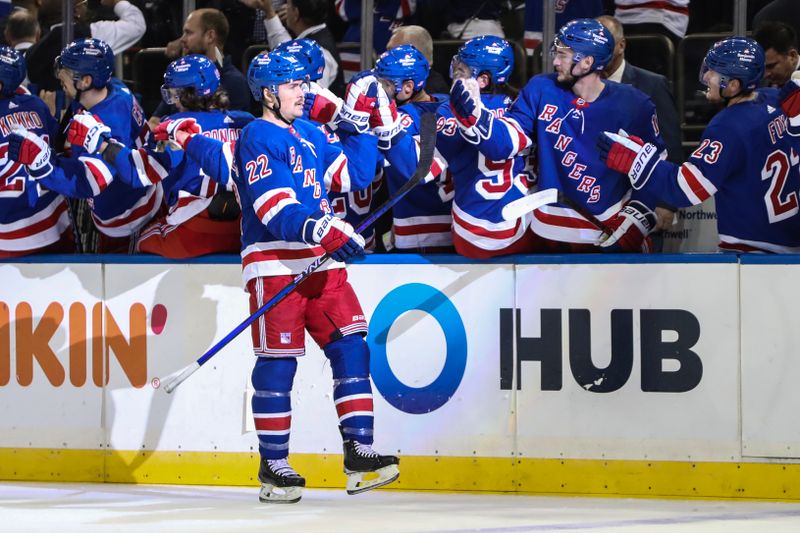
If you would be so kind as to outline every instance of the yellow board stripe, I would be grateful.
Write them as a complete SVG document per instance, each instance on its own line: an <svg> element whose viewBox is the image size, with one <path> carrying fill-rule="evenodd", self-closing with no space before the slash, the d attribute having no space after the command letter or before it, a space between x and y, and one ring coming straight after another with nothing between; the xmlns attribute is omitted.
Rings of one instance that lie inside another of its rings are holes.
<svg viewBox="0 0 800 533"><path fill-rule="evenodd" d="M800 501L800 464L544 459L522 459L475 457L402 456L400 479L389 487L394 489L417 490L510 492L533 494L566 495L725 498ZM0 448L0 479L23 481L95 482L224 485L233 486L257 486L258 455L253 453L31 449ZM345 484L341 455L315 454L292 454L291 462L295 469L307 478L309 488L343 488Z"/></svg>

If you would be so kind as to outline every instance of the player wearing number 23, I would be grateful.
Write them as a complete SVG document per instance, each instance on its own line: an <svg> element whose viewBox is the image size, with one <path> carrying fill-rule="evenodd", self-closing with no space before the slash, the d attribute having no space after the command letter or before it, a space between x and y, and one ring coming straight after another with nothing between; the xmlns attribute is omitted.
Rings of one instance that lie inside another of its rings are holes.
<svg viewBox="0 0 800 533"><path fill-rule="evenodd" d="M724 105L724 109L715 116L704 131L700 144L685 163L678 165L652 157L652 147L636 138L607 132L601 134L598 144L602 157L610 167L627 174L634 188L652 193L667 203L680 207L698 204L711 197L715 196L721 250L747 252L800 253L800 206L797 199L800 186L798 137L792 137L789 119L791 94L779 95L778 89L758 88L764 74L765 56L760 44L749 38L733 37L718 42L710 48L701 67L700 80L708 89L706 94L709 101ZM785 93L792 93L793 86L787 85Z"/></svg>

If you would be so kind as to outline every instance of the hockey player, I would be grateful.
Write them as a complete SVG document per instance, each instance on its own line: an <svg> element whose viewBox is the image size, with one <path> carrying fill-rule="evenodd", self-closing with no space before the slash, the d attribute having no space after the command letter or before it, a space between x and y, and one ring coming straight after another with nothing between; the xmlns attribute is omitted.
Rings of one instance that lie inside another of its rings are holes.
<svg viewBox="0 0 800 533"><path fill-rule="evenodd" d="M599 131L623 129L653 142L664 155L664 144L658 133L654 106L644 94L631 87L602 80L599 73L612 57L614 45L613 36L599 22L589 19L579 19L562 26L554 41L553 48L555 73L536 76L530 80L504 117L496 118L481 102L478 84L472 80L456 80L451 91L451 107L465 135L473 140L489 160L500 161L521 153L535 141L540 189L557 189L566 197L565 204L547 205L533 212L531 227L536 234L546 239L547 251L595 251L598 244L605 251L639 252L648 250L646 237L655 225L654 200L633 192L628 183L604 165L594 147Z"/></svg>
<svg viewBox="0 0 800 533"><path fill-rule="evenodd" d="M305 480L288 463L291 404L290 396L298 357L304 354L304 328L310 333L330 361L334 382L333 396L339 418L344 450L344 469L348 476L347 493L353 494L390 483L398 477L398 457L380 455L372 450L373 434L372 392L369 376L369 350L363 338L368 324L341 262L363 252L364 241L348 223L332 215L324 184L333 180L346 181L352 166L343 152L330 142L317 126L303 119L305 68L293 55L274 52L258 54L249 66L248 80L253 96L262 103L263 115L244 128L235 148L235 170L233 174L242 209L242 248L243 274L253 311L260 307L310 264L327 252L331 258L265 316L254 322L251 331L256 361L251 380L254 387L253 408L261 458L259 474L262 502L294 503L300 499ZM212 141L196 134L188 145L190 152ZM370 471L378 475L371 480L364 477Z"/></svg>
<svg viewBox="0 0 800 533"><path fill-rule="evenodd" d="M67 202L61 195L51 191L37 191L36 181L30 178L24 166L8 158L9 145L8 140L11 131L19 127L24 128L48 142L57 133L57 125L44 102L38 98L17 90L27 74L24 58L16 50L3 46L0 50L0 185L0 259L44 252L63 253L74 251Z"/></svg>
<svg viewBox="0 0 800 533"><path fill-rule="evenodd" d="M715 195L720 249L725 251L787 253L800 253L800 207L798 196L800 188L800 162L796 139L789 134L787 116L783 114L777 89L757 89L764 75L764 52L760 45L750 38L732 37L715 43L704 58L700 74L701 81L707 88L708 101L725 106L705 128L700 144L682 166L658 159L655 146L632 135L605 132L598 138L601 156L610 168L627 174L634 188L651 193L671 204L680 207L695 205Z"/></svg>
<svg viewBox="0 0 800 533"><path fill-rule="evenodd" d="M384 52L376 62L374 73L381 83L382 88L377 105L378 112L371 117L374 132L378 137L378 143L388 163L385 169L385 178L390 196L402 186L413 172L419 152L420 118L424 112L434 112L446 99L427 94L424 89L429 72L429 65L424 55L411 45L404 44ZM433 178L411 190L404 198L393 207L393 232L394 245L399 251L425 253L452 252L451 224L452 184L446 180L445 165L438 153L431 171ZM397 113L389 106L383 105L383 93L397 105Z"/></svg>
<svg viewBox="0 0 800 533"><path fill-rule="evenodd" d="M35 133L18 129L9 137L10 153L17 161L30 166L40 157L49 163L34 172L44 187L70 197L89 198L95 224L100 233L98 252L124 252L132 249L133 237L159 210L162 200L162 190L160 186L135 189L122 180L114 179L116 172L96 156L92 156L81 146L71 146L71 156L52 157L49 146ZM129 91L112 82L111 76L114 66L114 56L107 44L97 39L82 39L71 42L55 60L57 75L67 96L73 99L72 110L75 115L88 110L110 128L112 137L125 145L133 146L141 142L146 131L141 108Z"/></svg>
<svg viewBox="0 0 800 533"><path fill-rule="evenodd" d="M358 159L361 167L364 171L364 178L369 180L368 168L376 168L377 147L367 142L372 136L353 135L358 127L342 124L341 129L336 123L326 123L342 115L351 116L355 111L347 104L332 93L318 85L325 71L325 61L321 46L312 39L297 39L281 43L275 50L293 54L296 58L305 64L309 86L307 102L308 106L304 107L304 118L321 123L320 128L327 135L329 142L339 144L349 159ZM333 213L355 227L359 226L369 213L374 193L381 187L382 170L378 169L376 178L368 183L352 183L344 190L327 190ZM334 108L325 116L311 116L316 95L325 95L319 100L327 99ZM349 101L357 98L363 88L368 87L367 82L347 86L346 97ZM375 245L375 228L370 226L361 236L365 238L365 250L373 250ZM348 110L342 114L343 107Z"/></svg>
<svg viewBox="0 0 800 533"><path fill-rule="evenodd" d="M92 153L102 153L105 161L116 170L119 178L135 187L147 187L161 183L170 213L152 221L141 231L137 244L137 251L178 259L217 253L232 253L239 250L239 209L232 192L226 192L233 187L229 171L222 176L210 176L203 172L197 162L186 155L182 147L168 144L159 152L153 138L144 148L131 149L116 142L107 142L111 134L90 115L82 114L74 118L68 131L68 140ZM220 87L220 75L214 63L205 56L195 54L182 57L169 65L164 75L162 94L165 104L176 106L179 112L170 116L156 131L167 128L169 121L187 122L205 136L225 142L235 142L242 127L254 119L246 112L227 110L228 102L227 94Z"/></svg>
<svg viewBox="0 0 800 533"><path fill-rule="evenodd" d="M530 215L506 221L502 215L504 206L527 195L531 180L525 169L525 158L519 155L507 160L494 161L483 155L477 147L462 136L458 123L447 103L439 107L437 121L437 149L447 162L448 171L452 177L455 196L452 205L453 227L453 241L457 252L467 257L482 259L507 254L531 252L534 246L529 228ZM503 116L512 99L501 92L514 66L513 50L505 40L495 36L481 36L469 40L461 47L451 63L451 79L475 79L480 86L482 105L497 117Z"/></svg>

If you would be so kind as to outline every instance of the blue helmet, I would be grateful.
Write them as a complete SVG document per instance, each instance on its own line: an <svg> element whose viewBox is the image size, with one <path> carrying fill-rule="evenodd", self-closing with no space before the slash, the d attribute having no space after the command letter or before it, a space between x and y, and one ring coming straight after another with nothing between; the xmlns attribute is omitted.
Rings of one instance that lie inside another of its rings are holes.
<svg viewBox="0 0 800 533"><path fill-rule="evenodd" d="M2 85L0 92L3 96L12 96L25 78L26 74L26 66L24 58L18 51L6 46L0 46L0 81Z"/></svg>
<svg viewBox="0 0 800 533"><path fill-rule="evenodd" d="M424 88L430 69L429 62L422 53L410 44L404 44L384 52L377 60L374 71L376 77L389 80L394 83L396 92L401 92L403 81L412 80L416 92Z"/></svg>
<svg viewBox="0 0 800 533"><path fill-rule="evenodd" d="M615 41L610 31L599 22L593 19L584 18L571 21L561 27L554 40L553 48L568 47L573 51L573 63L577 63L586 57L594 57L594 62L591 70L601 70L609 64L613 56Z"/></svg>
<svg viewBox="0 0 800 533"><path fill-rule="evenodd" d="M305 64L308 78L311 81L319 80L323 74L325 66L325 60L322 48L317 42L311 39L297 39L284 42L277 46L274 50L292 54L296 56L298 60Z"/></svg>
<svg viewBox="0 0 800 533"><path fill-rule="evenodd" d="M174 102L174 89L182 89L192 87L198 96L207 96L213 94L219 86L220 80L220 74L213 62L204 55L192 54L178 59L169 64L164 75L164 83L161 88L162 98L168 104Z"/></svg>
<svg viewBox="0 0 800 533"><path fill-rule="evenodd" d="M75 81L86 74L92 76L92 88L101 88L107 85L111 78L114 67L114 55L109 45L98 39L88 38L73 41L63 49L61 53L55 60L56 69L68 69L73 71Z"/></svg>
<svg viewBox="0 0 800 533"><path fill-rule="evenodd" d="M252 61L248 69L248 84L252 95L257 102L262 102L263 87L269 89L273 94L277 94L279 85L293 81L306 79L306 68L294 55L283 52L275 51L259 53Z"/></svg>
<svg viewBox="0 0 800 533"><path fill-rule="evenodd" d="M457 56L460 61L471 68L473 78L483 73L489 73L494 84L505 84L514 67L514 53L512 48L506 40L492 35L485 35L472 38L459 48Z"/></svg>
<svg viewBox="0 0 800 533"><path fill-rule="evenodd" d="M765 54L763 48L753 39L741 37L732 37L717 42L710 48L705 57L700 72L700 79L704 84L703 77L707 71L711 70L720 74L720 89L724 89L730 80L739 79L745 92L755 89L761 81L765 72Z"/></svg>

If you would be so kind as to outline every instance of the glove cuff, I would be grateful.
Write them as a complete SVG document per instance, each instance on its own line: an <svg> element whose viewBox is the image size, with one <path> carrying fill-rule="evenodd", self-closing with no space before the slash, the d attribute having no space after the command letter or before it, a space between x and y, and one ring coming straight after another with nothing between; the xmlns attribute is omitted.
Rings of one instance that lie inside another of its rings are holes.
<svg viewBox="0 0 800 533"><path fill-rule="evenodd" d="M630 200L622 210L622 214L630 218L643 235L646 236L654 229L657 222L657 218L654 212L641 202L636 200Z"/></svg>
<svg viewBox="0 0 800 533"><path fill-rule="evenodd" d="M308 244L315 245L320 244L323 238L328 231L333 218L329 215L324 214L322 211L316 211L307 217L304 222L302 230L303 234L303 241Z"/></svg>

